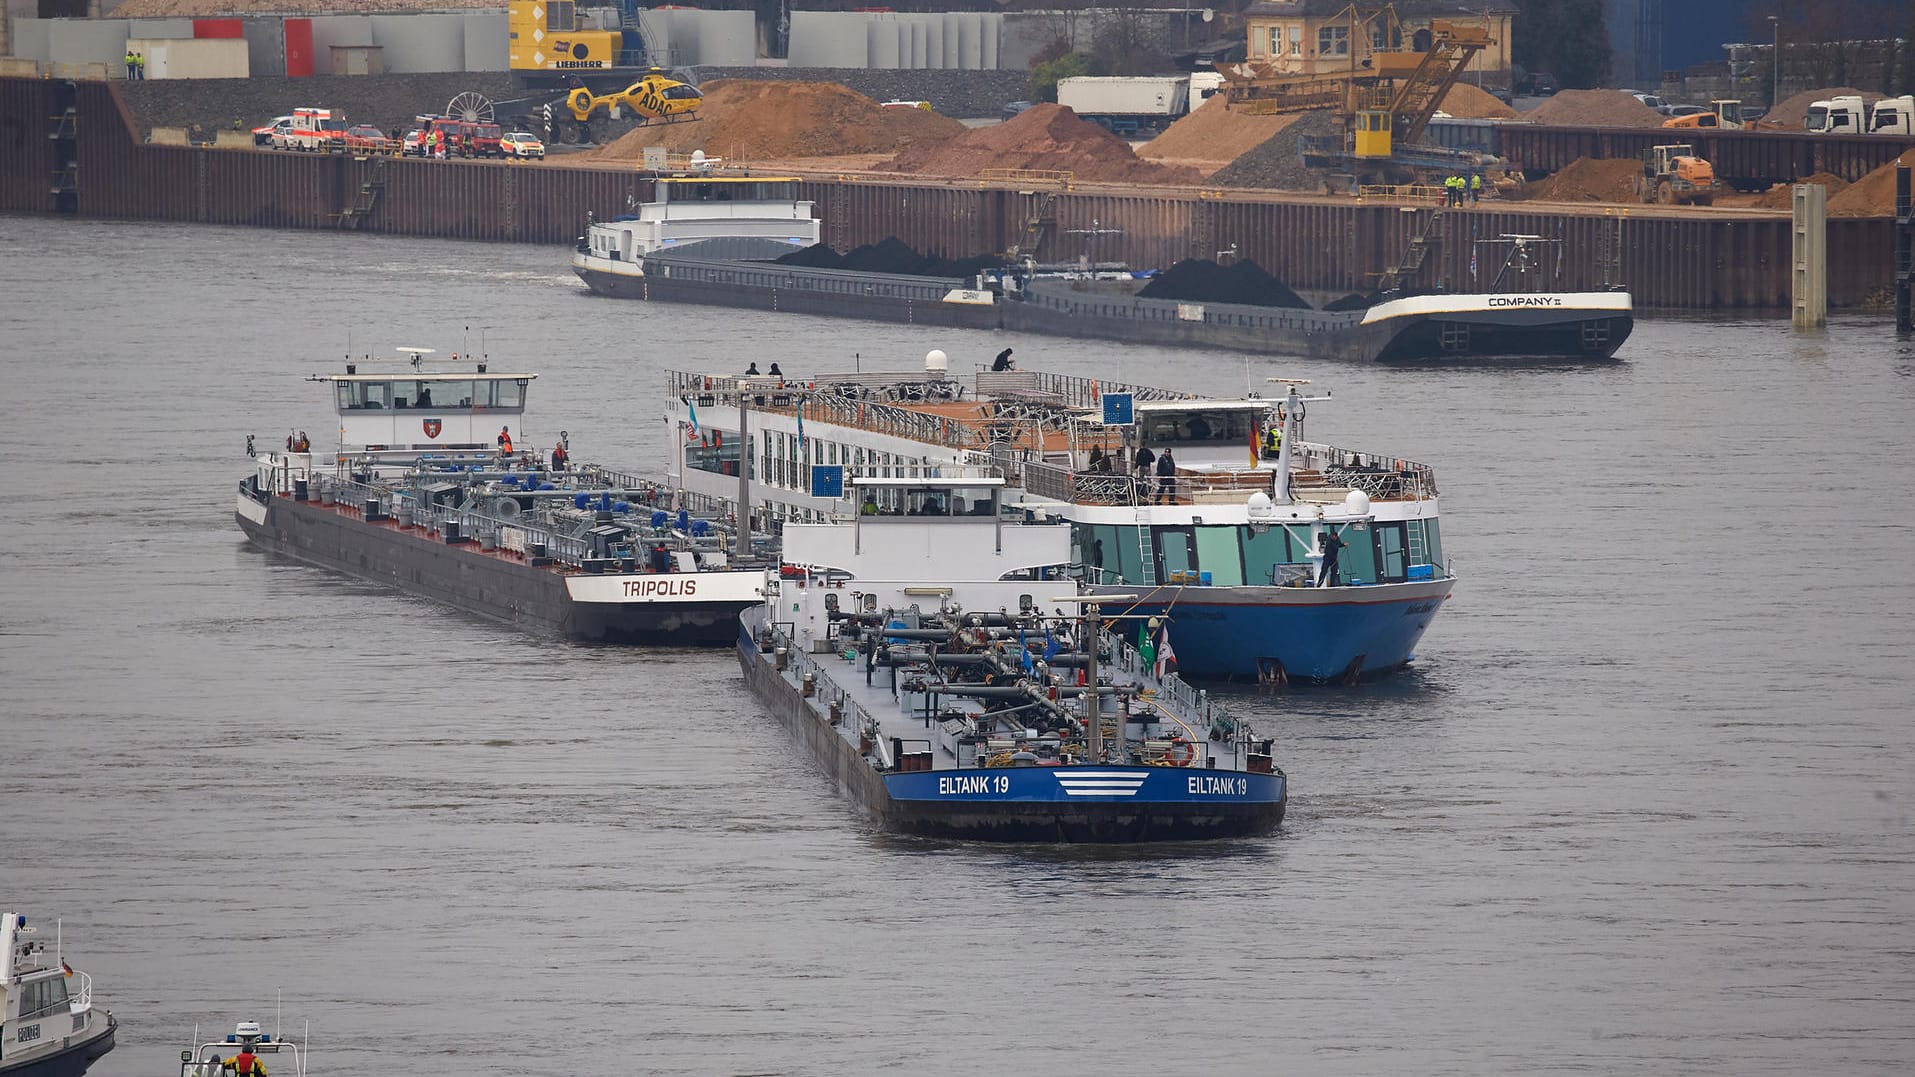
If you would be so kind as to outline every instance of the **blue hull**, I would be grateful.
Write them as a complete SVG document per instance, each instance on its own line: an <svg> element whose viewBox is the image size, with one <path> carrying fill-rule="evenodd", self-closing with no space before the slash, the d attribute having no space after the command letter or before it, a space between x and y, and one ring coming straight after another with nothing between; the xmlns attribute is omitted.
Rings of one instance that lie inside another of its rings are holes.
<svg viewBox="0 0 1915 1077"><path fill-rule="evenodd" d="M1193 768L1082 765L1067 767L1025 767L892 773L882 778L899 828L925 836L980 840L1017 841L1114 842L1205 840L1266 834L1280 825L1287 802L1287 781L1283 773L1261 774Z"/></svg>
<svg viewBox="0 0 1915 1077"><path fill-rule="evenodd" d="M1170 634L1179 672L1187 678L1256 680L1276 673L1271 662L1281 663L1281 675L1295 681L1330 682L1389 672L1410 662L1423 635L1448 595L1450 580L1436 585L1391 585L1306 592L1336 599L1309 603L1261 604L1205 601L1202 589L1185 589L1174 603L1140 602L1134 613L1170 616Z"/></svg>

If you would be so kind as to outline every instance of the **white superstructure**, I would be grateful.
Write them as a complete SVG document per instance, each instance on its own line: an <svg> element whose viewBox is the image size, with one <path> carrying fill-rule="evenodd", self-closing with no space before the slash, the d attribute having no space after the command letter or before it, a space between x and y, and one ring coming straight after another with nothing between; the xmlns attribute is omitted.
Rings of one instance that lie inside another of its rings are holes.
<svg viewBox="0 0 1915 1077"><path fill-rule="evenodd" d="M654 199L637 205L634 213L591 225L573 257L574 269L642 277L641 259L655 251L709 241L726 240L757 244L769 251L781 246L795 251L820 242L820 222L812 216L813 202L800 198L799 181L793 177L709 176L663 177L654 180Z"/></svg>

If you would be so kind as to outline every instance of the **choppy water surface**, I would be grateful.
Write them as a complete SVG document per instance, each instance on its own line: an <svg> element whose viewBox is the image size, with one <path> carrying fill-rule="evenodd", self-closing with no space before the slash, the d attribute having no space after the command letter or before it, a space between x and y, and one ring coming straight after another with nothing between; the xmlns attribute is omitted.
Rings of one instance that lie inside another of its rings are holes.
<svg viewBox="0 0 1915 1077"><path fill-rule="evenodd" d="M1915 1054L1915 841L1911 841L1912 471L1915 352L1875 319L1803 335L1773 321L1646 321L1613 367L1385 369L593 300L572 280L563 249L0 217L0 354L10 414L0 431L0 809L6 817L0 903L64 920L68 953L123 1023L102 1077L166 1072L194 1029L284 1010L289 1033L311 1022L316 1072L468 1074L1000 1072L1009 1073L1859 1073L1900 1071ZM1431 462L1444 491L1445 545L1463 578L1413 672L1355 692L1232 693L1232 704L1275 733L1296 797L1281 837L1205 848L1131 851L978 847L903 840L866 829L743 689L730 654L593 649L540 639L250 550L230 517L245 437L328 427L312 373L402 344L472 350L482 334L494 365L537 369L531 443L570 429L577 457L645 467L662 451L661 371L778 359L790 371L910 364L937 345L964 370L1012 342L1025 365L1233 392L1273 374L1310 376L1337 401L1311 410L1310 436Z"/></svg>

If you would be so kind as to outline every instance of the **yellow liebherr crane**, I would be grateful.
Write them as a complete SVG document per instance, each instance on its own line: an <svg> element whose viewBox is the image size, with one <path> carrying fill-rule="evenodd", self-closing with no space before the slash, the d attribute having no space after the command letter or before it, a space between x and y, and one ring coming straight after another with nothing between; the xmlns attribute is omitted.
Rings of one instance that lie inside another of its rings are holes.
<svg viewBox="0 0 1915 1077"><path fill-rule="evenodd" d="M1411 144L1423 134L1436 108L1478 52L1492 43L1487 27L1446 20L1433 20L1428 30L1409 35L1412 47L1427 33L1427 48L1404 48L1405 36L1392 4L1364 16L1352 3L1337 18L1347 19L1351 66L1347 71L1284 75L1271 63L1217 66L1225 78L1225 107L1258 115L1334 108L1343 122L1346 142L1355 158L1371 159L1392 157L1396 144ZM1386 48L1373 48L1361 67L1356 66L1359 35L1374 36L1380 28Z"/></svg>

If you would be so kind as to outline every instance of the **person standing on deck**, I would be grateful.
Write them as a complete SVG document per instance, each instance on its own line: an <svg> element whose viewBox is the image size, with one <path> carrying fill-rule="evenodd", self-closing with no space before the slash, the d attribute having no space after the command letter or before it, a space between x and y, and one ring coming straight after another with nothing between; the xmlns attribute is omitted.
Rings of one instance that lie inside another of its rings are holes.
<svg viewBox="0 0 1915 1077"><path fill-rule="evenodd" d="M1325 529L1318 540L1322 559L1318 579L1318 586L1340 586L1340 574L1339 553L1346 543L1338 537L1333 529Z"/></svg>
<svg viewBox="0 0 1915 1077"><path fill-rule="evenodd" d="M1472 173L1469 183L1469 199L1471 206L1479 203L1482 187L1482 178L1481 173Z"/></svg>
<svg viewBox="0 0 1915 1077"><path fill-rule="evenodd" d="M136 78L135 70L136 66L134 54L130 48L124 53L124 62L126 70L126 79L130 81Z"/></svg>
<svg viewBox="0 0 1915 1077"><path fill-rule="evenodd" d="M1176 489L1177 485L1176 472L1176 465L1171 449L1167 447L1156 459L1155 467L1158 478L1158 487L1155 503L1177 504Z"/></svg>
<svg viewBox="0 0 1915 1077"><path fill-rule="evenodd" d="M502 455L509 457L514 451L512 438L509 432L509 426L503 426L496 440L499 449Z"/></svg>
<svg viewBox="0 0 1915 1077"><path fill-rule="evenodd" d="M1151 493L1151 474L1156 455L1148 446L1141 446L1133 458L1133 470L1139 487L1140 495L1147 500Z"/></svg>

